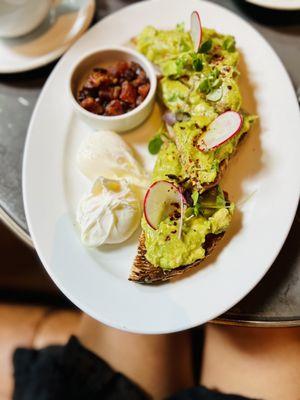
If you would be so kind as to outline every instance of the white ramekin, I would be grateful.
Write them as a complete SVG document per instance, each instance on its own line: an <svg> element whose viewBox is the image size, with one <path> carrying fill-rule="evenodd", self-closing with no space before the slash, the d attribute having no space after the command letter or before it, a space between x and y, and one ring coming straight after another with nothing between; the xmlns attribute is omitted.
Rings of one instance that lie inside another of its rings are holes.
<svg viewBox="0 0 300 400"><path fill-rule="evenodd" d="M100 129L111 130L119 132L130 130L141 124L147 118L151 112L154 104L157 82L155 71L151 63L141 54L129 48L118 46L109 46L98 48L82 56L71 69L69 81L69 96L73 107L78 116L84 121L92 127L96 129ZM133 61L141 65L150 81L150 89L148 94L142 103L134 109L124 114L116 116L105 116L94 114L84 109L76 100L76 94L79 85L83 77L94 67L116 62L116 61Z"/></svg>

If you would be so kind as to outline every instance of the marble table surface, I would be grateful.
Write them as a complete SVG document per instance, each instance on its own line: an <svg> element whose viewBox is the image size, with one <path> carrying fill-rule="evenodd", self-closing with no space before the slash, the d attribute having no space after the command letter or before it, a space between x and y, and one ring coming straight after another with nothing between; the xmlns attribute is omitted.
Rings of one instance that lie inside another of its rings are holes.
<svg viewBox="0 0 300 400"><path fill-rule="evenodd" d="M40 92L55 63L27 73L6 75L0 75L0 214L0 218L8 225L24 240L31 243L23 207L21 180L22 170L22 158L27 129L34 107ZM271 326L283 326L300 325L300 208L297 214L287 240L275 262L268 273L252 292L231 310L217 320L222 323L245 324L257 324ZM269 10L255 6L242 0L216 0L216 2L240 15L258 30L268 40L283 62L290 76L300 101L300 11L294 11L290 12ZM96 5L96 11L93 24L109 13L134 2L129 0L97 0Z"/></svg>

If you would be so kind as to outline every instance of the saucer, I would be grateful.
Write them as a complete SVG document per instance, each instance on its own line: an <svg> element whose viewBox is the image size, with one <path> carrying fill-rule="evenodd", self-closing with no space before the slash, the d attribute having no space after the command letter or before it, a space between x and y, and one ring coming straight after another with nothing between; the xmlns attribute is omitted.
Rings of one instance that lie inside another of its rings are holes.
<svg viewBox="0 0 300 400"><path fill-rule="evenodd" d="M55 4L50 11L47 17L40 26L30 33L24 36L18 38L8 39L0 38L0 73L14 73L23 72L38 68L47 64L53 61L62 55L82 34L89 26L93 18L95 7L95 0L56 0Z"/></svg>
<svg viewBox="0 0 300 400"><path fill-rule="evenodd" d="M256 5L261 6L267 8L278 10L300 10L300 0L247 0L247 1Z"/></svg>

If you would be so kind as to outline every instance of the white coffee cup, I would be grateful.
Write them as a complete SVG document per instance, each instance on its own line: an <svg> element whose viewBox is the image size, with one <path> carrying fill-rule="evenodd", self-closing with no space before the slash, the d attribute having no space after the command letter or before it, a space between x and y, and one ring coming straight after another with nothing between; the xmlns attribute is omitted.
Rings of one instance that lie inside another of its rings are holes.
<svg viewBox="0 0 300 400"><path fill-rule="evenodd" d="M46 17L49 12L53 0L0 0L0 37L9 38L21 36L30 32L38 26Z"/></svg>

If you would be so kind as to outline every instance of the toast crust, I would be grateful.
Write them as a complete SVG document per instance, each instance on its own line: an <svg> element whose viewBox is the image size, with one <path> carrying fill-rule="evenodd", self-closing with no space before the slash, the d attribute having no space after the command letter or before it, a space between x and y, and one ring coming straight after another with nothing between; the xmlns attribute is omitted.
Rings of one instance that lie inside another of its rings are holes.
<svg viewBox="0 0 300 400"><path fill-rule="evenodd" d="M214 187L214 186L218 185L224 174L227 168L228 164L228 159L225 159L220 163L219 168L218 174L216 178L213 182L203 184L202 187L202 192L203 192Z"/></svg>
<svg viewBox="0 0 300 400"><path fill-rule="evenodd" d="M197 260L193 263L186 265L181 266L170 270L165 270L152 264L147 260L146 256L145 237L144 233L142 233L139 240L139 244L136 258L135 259L130 273L129 280L139 283L148 283L161 282L166 281L174 277L182 274L190 269L198 267L202 261L206 259L208 255L212 252L217 243L224 235L224 232L217 235L212 234L206 235L206 240L204 245L205 251L205 259Z"/></svg>

